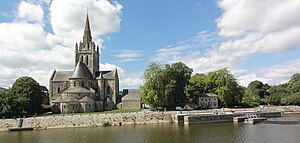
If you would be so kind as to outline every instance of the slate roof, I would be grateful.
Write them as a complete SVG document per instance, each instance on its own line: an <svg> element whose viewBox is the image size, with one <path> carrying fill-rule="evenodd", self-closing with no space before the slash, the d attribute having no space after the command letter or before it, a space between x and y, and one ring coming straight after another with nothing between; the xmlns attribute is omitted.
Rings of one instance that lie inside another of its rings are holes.
<svg viewBox="0 0 300 143"><path fill-rule="evenodd" d="M109 71L100 71L100 75L99 76L97 79L116 79L117 77L116 78L117 74L117 69Z"/></svg>
<svg viewBox="0 0 300 143"><path fill-rule="evenodd" d="M80 86L75 86L77 87L70 87L63 91L61 92L64 93L93 93L93 92L85 88Z"/></svg>
<svg viewBox="0 0 300 143"><path fill-rule="evenodd" d="M79 102L79 101L76 97L71 95L72 96L67 96L66 98L61 101L63 102Z"/></svg>
<svg viewBox="0 0 300 143"><path fill-rule="evenodd" d="M59 96L53 101L51 101L56 103L57 102L62 102L62 98L63 97Z"/></svg>
<svg viewBox="0 0 300 143"><path fill-rule="evenodd" d="M95 101L88 96L86 96L84 97L78 101L82 102L93 102Z"/></svg>
<svg viewBox="0 0 300 143"><path fill-rule="evenodd" d="M217 95L213 93L203 93L198 96L200 97L217 97Z"/></svg>
<svg viewBox="0 0 300 143"><path fill-rule="evenodd" d="M83 78L88 79L92 79L93 77L91 73L85 64L80 61L78 61L78 62L71 77L70 76L70 80L71 78L75 79L73 78L81 79Z"/></svg>
<svg viewBox="0 0 300 143"><path fill-rule="evenodd" d="M122 100L123 101L127 101L131 100L132 102L132 100L139 101L141 100L140 91L139 89L129 89L128 92L128 94L123 97Z"/></svg>
<svg viewBox="0 0 300 143"><path fill-rule="evenodd" d="M55 71L54 70L53 75L51 78L52 81L69 81L69 77L72 75L73 71Z"/></svg>

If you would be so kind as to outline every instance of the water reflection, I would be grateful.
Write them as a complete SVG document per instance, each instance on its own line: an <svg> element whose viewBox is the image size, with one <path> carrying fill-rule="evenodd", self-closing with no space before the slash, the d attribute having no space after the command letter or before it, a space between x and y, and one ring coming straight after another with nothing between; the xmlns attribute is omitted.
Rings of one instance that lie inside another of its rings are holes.
<svg viewBox="0 0 300 143"><path fill-rule="evenodd" d="M188 143L211 142L231 143L236 142L236 143L269 142L300 142L299 133L300 129L300 125L263 124L265 123L253 125L249 124L217 123L212 124L200 124L187 126L182 124L156 124L136 125L120 126L104 127L82 128L54 129L35 131L9 132L0 132L0 143L78 143L120 143L124 142L133 143ZM300 115L295 115L282 118L270 119L270 121L275 120L287 120L294 121L300 120Z"/></svg>

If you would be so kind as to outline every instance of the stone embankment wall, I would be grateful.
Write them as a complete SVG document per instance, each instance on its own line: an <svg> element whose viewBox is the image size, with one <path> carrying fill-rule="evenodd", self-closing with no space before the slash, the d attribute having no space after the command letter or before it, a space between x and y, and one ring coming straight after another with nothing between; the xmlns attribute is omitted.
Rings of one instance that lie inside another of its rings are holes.
<svg viewBox="0 0 300 143"><path fill-rule="evenodd" d="M263 106L259 109L263 109L269 111L277 112L292 113L300 113L300 106Z"/></svg>
<svg viewBox="0 0 300 143"><path fill-rule="evenodd" d="M234 116L233 114L228 114L230 115L223 114L225 115L198 115L184 116L184 124L190 124L205 123L222 122L227 122L232 121L232 120Z"/></svg>
<svg viewBox="0 0 300 143"><path fill-rule="evenodd" d="M167 123L172 122L172 117L171 113L163 112L135 112L133 113L123 113L101 114L91 114L69 115L55 115L51 116L37 117L25 118L23 123L23 127L33 127L36 129L59 128L78 127L91 127L95 126L114 125L140 124L159 123ZM0 119L0 131L4 131L11 127L17 127L17 123L18 123L17 119Z"/></svg>

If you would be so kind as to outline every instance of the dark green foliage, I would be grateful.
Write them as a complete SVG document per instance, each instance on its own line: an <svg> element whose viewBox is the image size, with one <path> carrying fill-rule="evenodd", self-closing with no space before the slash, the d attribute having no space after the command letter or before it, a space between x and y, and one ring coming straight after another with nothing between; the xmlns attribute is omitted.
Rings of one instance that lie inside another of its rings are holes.
<svg viewBox="0 0 300 143"><path fill-rule="evenodd" d="M187 87L186 85L185 91L186 97L188 102L193 103L197 103L198 97L201 93L205 93L208 92L207 87L208 80L208 76L204 74L200 74L196 73L198 74L193 75L189 81L189 83Z"/></svg>
<svg viewBox="0 0 300 143"><path fill-rule="evenodd" d="M243 88L240 86L238 84L236 80L230 72L225 68L226 69L221 69L213 72L209 72L208 74L208 78L207 89L209 92L216 93L221 102L221 106L222 105L225 107L231 107L235 105L239 105L241 102L243 95Z"/></svg>
<svg viewBox="0 0 300 143"><path fill-rule="evenodd" d="M22 115L26 113L23 105L24 103L28 103L28 100L26 98L22 97L18 97L13 94L11 93L13 92L8 92L4 93L0 93L0 103L1 103L0 107L0 111L2 115L9 115L7 116L16 115Z"/></svg>
<svg viewBox="0 0 300 143"><path fill-rule="evenodd" d="M300 105L300 74L296 72L291 78L289 82L282 84L278 85L270 86L266 84L262 84L261 82L257 81L251 82L248 87L246 91L243 99L243 103L245 103L249 106L257 106L261 104L282 105Z"/></svg>
<svg viewBox="0 0 300 143"><path fill-rule="evenodd" d="M13 93L13 94L19 98L24 98L28 101L22 103L24 108L25 112L30 114L41 113L42 113L42 106L41 108L42 100L42 91L41 91L39 83L37 83L34 79L30 77L24 76L25 77L21 77L16 80L9 92Z"/></svg>
<svg viewBox="0 0 300 143"><path fill-rule="evenodd" d="M1 103L0 107L0 111L2 115L22 115L29 114L42 113L43 111L42 106L41 108L42 98L42 92L39 85L35 80L30 77L24 76L26 77L21 77L15 81L15 82L11 88L5 93L0 93L0 103Z"/></svg>
<svg viewBox="0 0 300 143"><path fill-rule="evenodd" d="M180 62L169 65L162 65L154 63L151 63L145 71L144 76L144 85L141 87L142 91L142 103L149 103L151 107L155 108L158 107L162 107L163 109L172 110L177 106L181 106L185 103L196 103L200 94L209 92L217 94L220 101L219 103L224 107L232 107L238 105L243 105L247 107L254 107L262 104L283 105L300 105L300 73L294 74L289 82L281 85L271 86L264 84L260 81L254 81L249 84L247 88L245 88L239 85L233 76L226 68L211 72L206 75L204 74L196 74L191 77L192 70L184 64Z"/></svg>
<svg viewBox="0 0 300 143"><path fill-rule="evenodd" d="M268 91L270 87L268 84L264 84L260 81L256 81L258 80L254 81L253 81L250 83L245 91L245 93L243 99L243 104L246 106L250 107L254 107L258 106L263 103L263 99L267 96L269 96L269 92Z"/></svg>
<svg viewBox="0 0 300 143"><path fill-rule="evenodd" d="M48 105L42 104L43 112L44 113L53 111L52 110L52 105Z"/></svg>
<svg viewBox="0 0 300 143"><path fill-rule="evenodd" d="M300 105L300 74L298 73L297 73L292 76L290 81L286 83L279 85L272 86L269 90L269 94L271 94L265 98L264 101L266 104L279 105Z"/></svg>
<svg viewBox="0 0 300 143"><path fill-rule="evenodd" d="M300 80L300 73L295 73L297 74L293 74L290 80L290 82L294 82L292 83L299 82Z"/></svg>
<svg viewBox="0 0 300 143"><path fill-rule="evenodd" d="M163 66L155 63L151 63L145 71L144 74L144 85L140 88L143 90L142 94L142 98L144 103L149 103L153 107L160 107L165 108L168 110L174 110L176 106L182 106L186 102L186 98L184 93L184 89L187 83L191 76L192 70L184 64L180 62L169 65L167 64Z"/></svg>

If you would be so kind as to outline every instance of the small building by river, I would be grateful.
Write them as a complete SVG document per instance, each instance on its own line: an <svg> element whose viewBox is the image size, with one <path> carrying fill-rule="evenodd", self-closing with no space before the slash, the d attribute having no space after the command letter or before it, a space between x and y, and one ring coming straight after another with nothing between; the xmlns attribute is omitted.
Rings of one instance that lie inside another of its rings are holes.
<svg viewBox="0 0 300 143"><path fill-rule="evenodd" d="M138 89L129 89L128 92L128 94L124 95L122 99L122 109L141 109L141 101L140 90Z"/></svg>
<svg viewBox="0 0 300 143"><path fill-rule="evenodd" d="M202 93L201 95L200 93L198 100L199 98L198 103L198 108L207 109L213 109L218 108L218 98L216 94L210 93Z"/></svg>

